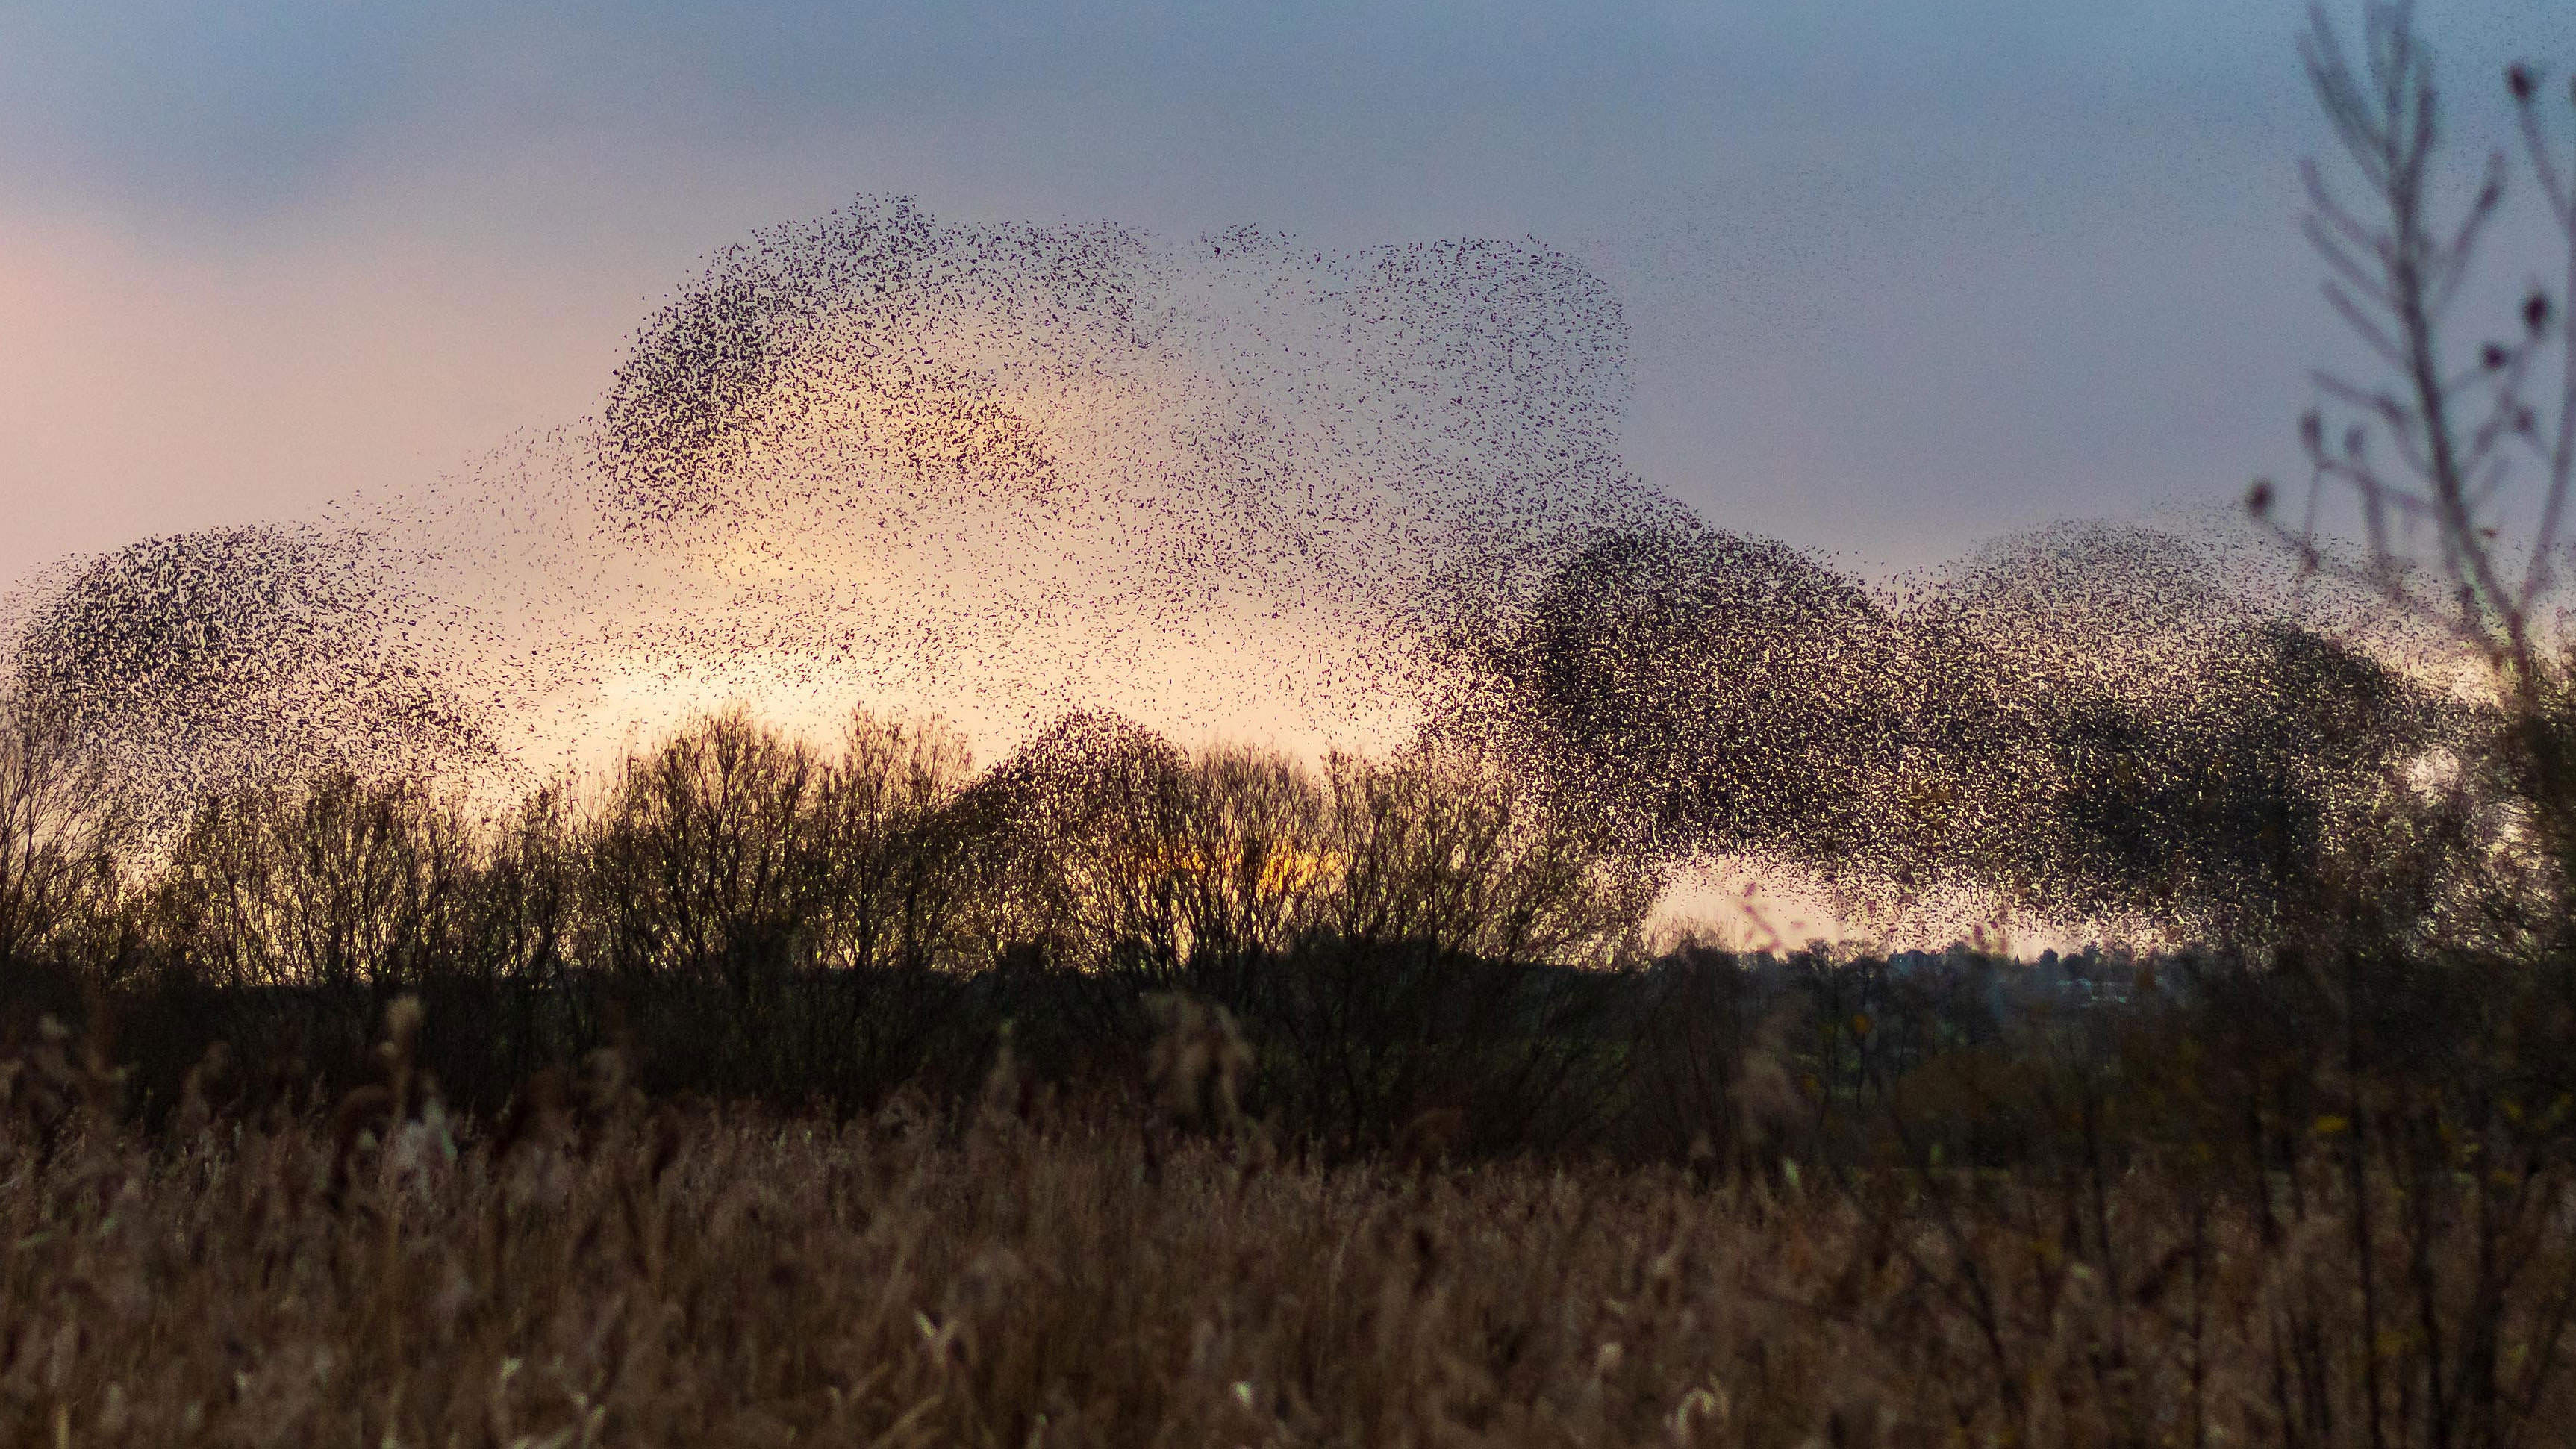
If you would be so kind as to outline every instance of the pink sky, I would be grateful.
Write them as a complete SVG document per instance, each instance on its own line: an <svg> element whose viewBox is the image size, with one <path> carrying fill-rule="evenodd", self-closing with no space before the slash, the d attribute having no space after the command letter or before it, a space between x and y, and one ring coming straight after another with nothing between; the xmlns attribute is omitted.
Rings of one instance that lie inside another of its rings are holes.
<svg viewBox="0 0 2576 1449"><path fill-rule="evenodd" d="M151 247L98 223L0 217L0 334L41 344L0 349L0 494L17 505L0 543L0 578L67 552L105 550L142 535L301 512L338 493L432 476L505 439L514 429L582 413L612 361L626 311L566 269L507 268L495 256L347 229L229 256Z"/></svg>

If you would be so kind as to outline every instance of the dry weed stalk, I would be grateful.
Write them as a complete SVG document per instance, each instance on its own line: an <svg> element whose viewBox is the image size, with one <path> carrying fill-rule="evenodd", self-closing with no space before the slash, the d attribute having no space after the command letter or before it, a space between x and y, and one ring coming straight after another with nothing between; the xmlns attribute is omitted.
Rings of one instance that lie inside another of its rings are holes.
<svg viewBox="0 0 2576 1449"><path fill-rule="evenodd" d="M116 1126L96 1062L77 1064L59 1030L14 1065L0 1194L0 1441L90 1444L918 1444L2022 1444L2339 1443L2378 1422L2384 1443L2516 1443L2574 1409L2558 1359L2576 1248L2555 1168L2529 1187L2550 1203L2506 1240L2402 1230L2406 1213L2457 1226L2473 1199L2365 1175L2382 1227L2358 1242L2332 1149L2291 1163L2280 1203L2257 1211L2188 1167L2145 1161L2099 1184L1959 1169L1847 1175L1832 1183L1743 1175L1718 1186L1679 1170L1377 1162L1315 1169L1181 1128L1238 1125L1242 1039L1214 1009L1173 997L1152 1066L1159 1137L1094 1104L1029 1095L1004 1078L952 1136L906 1099L850 1123L701 1104L646 1108L614 1054L529 1084L513 1113L445 1158L434 1146L435 1091L409 1064L417 1004L387 1012L382 1078L324 1115L256 1122L217 1116L212 1062L189 1128L150 1143ZM2479 1319L2448 1316L2366 1330L2363 1270L2479 1291L2478 1255L2500 1251L2524 1263L2489 1317L2503 1416L2438 1436L2421 1397L2400 1403L2401 1336Z"/></svg>

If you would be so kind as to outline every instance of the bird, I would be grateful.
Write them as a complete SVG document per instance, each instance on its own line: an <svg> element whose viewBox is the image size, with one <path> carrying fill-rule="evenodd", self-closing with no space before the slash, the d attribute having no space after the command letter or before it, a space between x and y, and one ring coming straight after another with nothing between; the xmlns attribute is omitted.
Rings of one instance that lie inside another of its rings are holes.
<svg viewBox="0 0 2576 1449"><path fill-rule="evenodd" d="M2041 531L1893 588L1867 583L1809 552L1720 528L1622 462L1630 332L1618 291L1575 257L1534 239L1468 238L1335 249L1247 226L1177 242L1113 222L946 222L909 197L869 197L718 250L642 315L588 415L514 436L423 488L350 492L313 515L147 538L56 571L32 589L8 650L18 688L56 709L141 818L175 830L203 798L317 771L442 780L493 797L531 789L564 759L735 701L791 723L827 724L855 708L949 720L1008 776L1153 755L1157 741L1252 733L1309 753L1445 744L1488 751L1659 863L1748 855L1892 900L1931 873L1969 882L2040 872L2086 910L2155 909L2169 847L2236 827L2185 815L2182 777L2227 750L2271 759L2307 721L2277 681L2334 629L2228 587L2207 545L2125 525ZM2105 796L2111 753L2151 785Z"/></svg>

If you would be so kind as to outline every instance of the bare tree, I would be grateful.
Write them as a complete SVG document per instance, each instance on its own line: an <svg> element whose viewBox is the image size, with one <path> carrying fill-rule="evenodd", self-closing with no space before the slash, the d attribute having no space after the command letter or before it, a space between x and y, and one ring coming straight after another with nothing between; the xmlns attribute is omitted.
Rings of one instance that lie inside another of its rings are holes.
<svg viewBox="0 0 2576 1449"><path fill-rule="evenodd" d="M924 966L945 956L958 922L959 873L945 815L970 775L971 757L962 737L938 720L915 723L877 719L863 710L852 713L839 756L824 764L808 808L815 818L813 849L818 857L819 926L812 935L818 959L840 966Z"/></svg>
<svg viewBox="0 0 2576 1449"><path fill-rule="evenodd" d="M2510 679L2541 679L2549 664L2534 616L2555 583L2576 446L2576 359L2566 345L2574 320L2540 287L2523 299L2518 330L2457 356L2446 329L2515 169L2502 151L2489 155L2478 189L2455 220L2437 218L2441 106L2430 57L2413 24L2411 3L2370 5L2358 62L2320 8L2300 47L2314 91L2367 196L2348 205L2313 158L2302 166L2307 194L2306 234L2327 265L2326 300L2393 375L2376 387L2321 369L2315 383L2351 420L2337 433L2322 410L2307 413L2300 428L2313 473L2307 515L2295 528L2277 519L2272 484L2258 481L2249 501L2314 570L2342 574L2407 611L2448 628ZM2537 73L2517 64L2506 77L2522 121L2525 163L2568 246L2569 285L2576 288L2576 202L2546 134ZM2338 489L2358 506L2366 551L2356 562L2327 547L2318 529L2318 503ZM2505 531L2504 513L2514 489L2536 467L2541 487L2536 525L2518 545ZM2561 366L2553 395L2541 364L2554 351ZM2373 452L2374 437L2390 446L2389 457Z"/></svg>
<svg viewBox="0 0 2576 1449"><path fill-rule="evenodd" d="M2358 584L2404 615L2434 625L2467 646L2485 666L2507 720L2508 773L2561 866L2576 866L2576 733L2567 729L2570 677L2563 641L2543 626L2567 544L2569 494L2576 472L2576 265L2576 168L2553 147L2539 72L2518 63L2504 77L2521 122L2521 157L2492 152L2466 204L2446 215L2441 171L2442 107L2432 62L2407 0L2367 6L2357 55L2319 7L2300 46L2312 87L2360 186L2351 203L2315 159L2305 162L2306 234L2326 265L2325 298L2386 371L2375 383L2320 369L2314 381L2328 403L2300 420L2311 475L2304 515L2294 524L2281 517L2274 485L2258 480L2247 499L2253 515L2294 551L2303 569ZM2534 184L2565 247L2562 290L2535 283L2502 334L2461 347L2450 328L2485 236L2518 176ZM2320 519L2321 504L2340 496L2357 510L2361 535L2358 553L2334 543Z"/></svg>
<svg viewBox="0 0 2576 1449"><path fill-rule="evenodd" d="M366 781L344 772L328 772L302 782L273 784L204 800L155 881L156 908L165 929L175 932L200 974L226 985L402 986L455 968L459 914L481 861L468 825L414 784Z"/></svg>
<svg viewBox="0 0 2576 1449"><path fill-rule="evenodd" d="M791 963L817 910L815 883L821 832L814 805L827 773L822 759L807 744L762 727L739 707L697 723L647 756L630 758L617 779L592 837L588 877L600 956L614 969L629 972L669 971L726 982L745 995L772 969Z"/></svg>
<svg viewBox="0 0 2576 1449"><path fill-rule="evenodd" d="M108 824L77 776L74 755L52 716L10 683L0 681L0 965L27 959L49 947L69 920L84 892L110 882L107 860Z"/></svg>

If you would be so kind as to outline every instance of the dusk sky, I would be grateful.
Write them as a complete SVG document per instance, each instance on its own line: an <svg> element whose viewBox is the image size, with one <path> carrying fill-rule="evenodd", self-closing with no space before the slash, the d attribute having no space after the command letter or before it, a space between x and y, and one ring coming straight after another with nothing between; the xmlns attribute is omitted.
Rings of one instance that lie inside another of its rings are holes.
<svg viewBox="0 0 2576 1449"><path fill-rule="evenodd" d="M869 195L905 194L955 220L1115 220L1176 238L1248 223L1333 244L1527 234L1579 256L1619 290L1634 329L1631 465L1720 524L1835 552L1860 568L1911 567L2047 520L2227 505L2257 472L2289 470L2309 364L2344 355L2298 232L2297 161L2324 142L2293 51L2301 6L2245 0L1412 5L88 3L12 0L0 28L0 574L154 533L302 513L335 494L435 477L523 432L580 419L649 308L729 241ZM2462 167L2506 137L2498 74L2511 57L2576 66L2576 7L2539 0L2428 5ZM2508 230L2489 270L2517 286L2543 253Z"/></svg>

